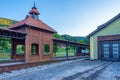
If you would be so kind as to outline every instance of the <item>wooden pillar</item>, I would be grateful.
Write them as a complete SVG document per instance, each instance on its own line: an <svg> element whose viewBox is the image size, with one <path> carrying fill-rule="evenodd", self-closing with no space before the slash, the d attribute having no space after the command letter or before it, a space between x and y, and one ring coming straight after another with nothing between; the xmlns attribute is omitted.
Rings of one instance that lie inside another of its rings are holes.
<svg viewBox="0 0 120 80"><path fill-rule="evenodd" d="M76 55L75 53L76 57L78 52L78 47L76 47Z"/></svg>
<svg viewBox="0 0 120 80"><path fill-rule="evenodd" d="M76 46L74 46L74 56L76 56Z"/></svg>
<svg viewBox="0 0 120 80"><path fill-rule="evenodd" d="M13 38L11 41L11 59L13 59L13 57L16 53L16 44Z"/></svg>
<svg viewBox="0 0 120 80"><path fill-rule="evenodd" d="M26 42L25 41L26 37L24 40L24 59L26 62L26 43L25 45Z"/></svg>
<svg viewBox="0 0 120 80"><path fill-rule="evenodd" d="M68 43L66 43L66 57L68 60Z"/></svg>
<svg viewBox="0 0 120 80"><path fill-rule="evenodd" d="M57 45L57 43L54 43L53 45L53 49L54 57L56 57L56 50L54 54L54 45L56 47ZM55 48L55 49L56 49L56 48Z"/></svg>
<svg viewBox="0 0 120 80"><path fill-rule="evenodd" d="M11 59L13 59L13 39L11 39Z"/></svg>

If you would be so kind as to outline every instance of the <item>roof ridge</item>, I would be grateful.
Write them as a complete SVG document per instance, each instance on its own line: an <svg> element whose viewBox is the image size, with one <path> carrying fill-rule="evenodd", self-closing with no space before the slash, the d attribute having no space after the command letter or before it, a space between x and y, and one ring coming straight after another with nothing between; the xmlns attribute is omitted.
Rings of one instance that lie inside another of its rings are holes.
<svg viewBox="0 0 120 80"><path fill-rule="evenodd" d="M112 22L119 18L120 17L120 13L118 14L103 24L97 27L98 28L94 30L94 31L87 35L87 37L89 37L93 35L99 31L104 28Z"/></svg>
<svg viewBox="0 0 120 80"><path fill-rule="evenodd" d="M49 26L41 20L39 18L39 22L40 21L45 25L55 31L57 30L55 30Z"/></svg>
<svg viewBox="0 0 120 80"><path fill-rule="evenodd" d="M28 17L24 19L21 21L20 21L17 23L11 26L9 26L9 29L12 29L23 25L27 25L37 28L48 31L54 33L57 31L55 30L46 24L41 20L40 19L38 20L35 19L30 16L28 16Z"/></svg>

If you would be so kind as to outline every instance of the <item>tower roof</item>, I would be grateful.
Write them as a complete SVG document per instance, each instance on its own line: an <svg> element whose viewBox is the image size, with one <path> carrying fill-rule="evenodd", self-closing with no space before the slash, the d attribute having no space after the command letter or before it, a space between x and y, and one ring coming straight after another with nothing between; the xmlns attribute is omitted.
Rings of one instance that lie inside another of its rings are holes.
<svg viewBox="0 0 120 80"><path fill-rule="evenodd" d="M43 30L48 32L55 33L57 32L39 19L37 18L39 14L40 14L35 6L35 4L34 2L34 6L33 6L31 11L29 12L30 16L29 14L24 20L17 22L19 23L13 24L14 25L7 27L10 29L14 29L20 27L22 27L26 25L31 27L34 28Z"/></svg>
<svg viewBox="0 0 120 80"><path fill-rule="evenodd" d="M13 29L24 26L25 25L35 28L39 29L53 33L57 32L56 31L43 22L38 18L39 16L38 17L39 13L39 11L38 13L36 6L35 8L35 4L34 2L34 6L33 6L31 11L28 13L31 14L27 16L24 20L20 21L17 23L13 24L13 25L8 27L9 29Z"/></svg>
<svg viewBox="0 0 120 80"><path fill-rule="evenodd" d="M33 13L37 15L41 14L38 12L40 11L38 11L36 6L35 5L35 1L34 4L32 8L29 12L29 14L33 14Z"/></svg>

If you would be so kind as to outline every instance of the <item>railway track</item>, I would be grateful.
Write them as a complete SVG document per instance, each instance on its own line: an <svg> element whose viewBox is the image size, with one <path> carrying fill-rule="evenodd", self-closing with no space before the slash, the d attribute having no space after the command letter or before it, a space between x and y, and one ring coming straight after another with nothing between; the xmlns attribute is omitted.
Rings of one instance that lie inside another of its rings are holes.
<svg viewBox="0 0 120 80"><path fill-rule="evenodd" d="M20 64L10 65L0 66L0 74L4 72L8 72L9 73L13 70L20 70L21 69L33 67L42 65L54 63L65 61L74 60L79 58L73 58L71 59L62 59L64 60L60 59L62 60L58 60L44 61L31 63L24 63Z"/></svg>
<svg viewBox="0 0 120 80"><path fill-rule="evenodd" d="M112 64L114 62L106 62L98 66L91 69L87 70L83 72L78 73L68 77L63 78L62 80L95 80L98 75L108 66Z"/></svg>
<svg viewBox="0 0 120 80"><path fill-rule="evenodd" d="M10 65L0 66L0 74L4 72L8 72L9 73L13 70L17 70L27 68L33 67L37 66L42 65L53 63L61 62L62 61L67 61L65 60L54 60L50 61L44 61L32 63L26 63L20 64Z"/></svg>

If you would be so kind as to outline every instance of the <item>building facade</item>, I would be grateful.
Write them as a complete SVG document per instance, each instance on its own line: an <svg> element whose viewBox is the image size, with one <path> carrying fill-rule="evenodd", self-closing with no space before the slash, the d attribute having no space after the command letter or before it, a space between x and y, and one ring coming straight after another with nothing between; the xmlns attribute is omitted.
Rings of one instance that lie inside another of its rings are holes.
<svg viewBox="0 0 120 80"><path fill-rule="evenodd" d="M39 19L39 16L40 14L35 6L35 4L30 11L29 12L29 13L24 20L20 21L17 23L9 27L9 29L17 31L26 33L27 34L25 39L24 40L12 39L12 55L13 57L11 58L18 60L25 60L25 62L36 62L43 61L52 60L53 54L53 33L56 33L56 31L44 23ZM17 55L16 53L16 49L18 45L24 45L24 55ZM47 46L47 52L44 51Z"/></svg>
<svg viewBox="0 0 120 80"><path fill-rule="evenodd" d="M104 24L99 26L98 27L98 28L87 36L88 37L90 38L90 58L91 60L98 59L104 60L115 61L120 61L120 14L118 14L118 15L114 17L110 20Z"/></svg>

